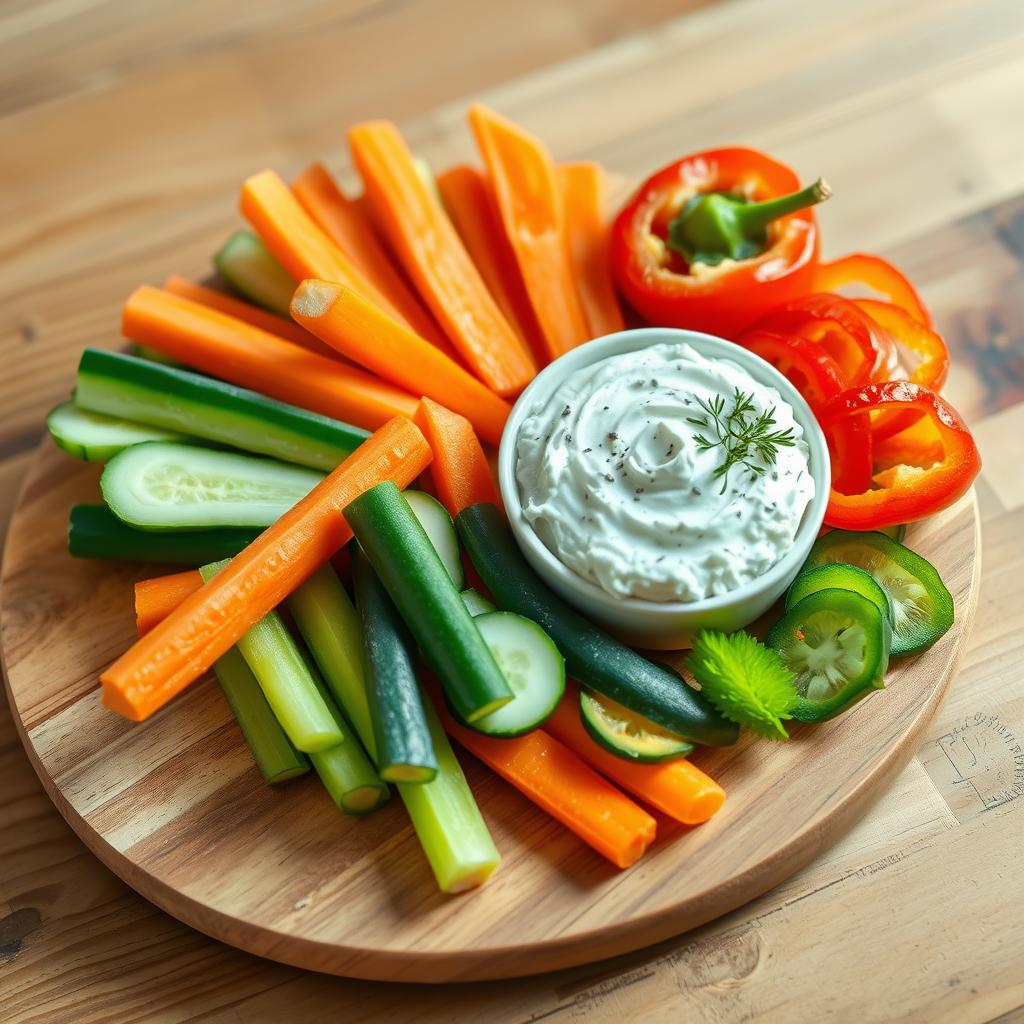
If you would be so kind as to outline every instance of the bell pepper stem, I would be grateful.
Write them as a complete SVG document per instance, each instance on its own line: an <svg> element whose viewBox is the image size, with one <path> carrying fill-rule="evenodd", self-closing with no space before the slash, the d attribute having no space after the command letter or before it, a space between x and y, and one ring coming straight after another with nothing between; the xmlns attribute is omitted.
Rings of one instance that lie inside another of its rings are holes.
<svg viewBox="0 0 1024 1024"><path fill-rule="evenodd" d="M782 217L822 202L832 196L832 190L823 178L819 178L812 184L799 191L784 196L736 207L734 214L737 226L748 237L764 230L770 223Z"/></svg>

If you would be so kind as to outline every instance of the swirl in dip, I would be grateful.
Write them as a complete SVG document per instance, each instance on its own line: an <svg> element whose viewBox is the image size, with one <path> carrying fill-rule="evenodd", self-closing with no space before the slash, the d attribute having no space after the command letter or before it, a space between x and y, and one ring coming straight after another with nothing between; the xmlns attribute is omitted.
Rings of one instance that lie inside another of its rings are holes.
<svg viewBox="0 0 1024 1024"><path fill-rule="evenodd" d="M524 515L544 544L567 566L611 595L659 601L695 601L729 592L763 575L790 548L815 487L808 466L808 447L792 409L775 390L760 383L736 362L705 358L686 343L668 343L614 356L573 372L523 422L516 441L516 473ZM704 416L696 400L723 396L730 411L736 388L753 399L753 415L773 409L774 430L792 429L795 446L778 448L775 464L752 460L765 468L759 475L738 464L730 469L724 494L715 470L725 459L722 447L700 450L694 435L716 436L690 419Z"/></svg>

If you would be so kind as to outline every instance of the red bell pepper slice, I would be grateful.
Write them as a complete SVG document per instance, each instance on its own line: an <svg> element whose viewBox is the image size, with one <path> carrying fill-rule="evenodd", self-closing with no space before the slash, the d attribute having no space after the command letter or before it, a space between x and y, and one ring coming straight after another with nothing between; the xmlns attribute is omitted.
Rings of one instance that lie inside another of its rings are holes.
<svg viewBox="0 0 1024 1024"><path fill-rule="evenodd" d="M874 475L875 488L855 493L844 493L837 488L835 474L825 519L827 525L842 529L868 530L920 520L947 508L967 492L981 468L980 455L966 424L954 408L928 388L906 381L890 381L851 388L834 398L821 412L820 423L827 438L837 436L837 429L851 422L868 422L873 412L891 409L910 409L928 418L942 447L941 459L930 465L916 465L906 460L885 468ZM843 452L833 457L843 458Z"/></svg>
<svg viewBox="0 0 1024 1024"><path fill-rule="evenodd" d="M854 253L828 263L821 263L816 269L812 287L814 291L839 292L846 286L861 285L884 297L926 327L932 327L932 321L927 309L909 280L892 264L878 256L860 253Z"/></svg>
<svg viewBox="0 0 1024 1024"><path fill-rule="evenodd" d="M724 192L743 195L756 201L784 196L800 188L795 172L755 149L725 148L692 154L664 168L647 179L615 219L611 236L612 268L619 291L640 315L653 324L694 329L733 338L770 309L811 290L819 251L819 236L813 209L803 209L776 220L769 229L769 244L763 253L744 259L690 266L666 245L667 226L691 198L703 193Z"/></svg>
<svg viewBox="0 0 1024 1024"><path fill-rule="evenodd" d="M746 333L739 339L738 344L759 356L773 366L795 386L814 411L819 409L843 391L846 385L845 379L836 361L825 351L823 346L797 335L782 336L761 330L753 330Z"/></svg>

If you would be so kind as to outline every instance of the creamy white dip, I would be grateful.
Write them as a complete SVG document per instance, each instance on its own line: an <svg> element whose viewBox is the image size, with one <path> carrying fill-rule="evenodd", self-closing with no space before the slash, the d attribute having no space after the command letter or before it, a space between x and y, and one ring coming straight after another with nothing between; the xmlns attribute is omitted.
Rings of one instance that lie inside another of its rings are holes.
<svg viewBox="0 0 1024 1024"><path fill-rule="evenodd" d="M610 357L570 374L541 406L531 410L518 433L516 475L524 514L541 540L565 565L614 596L663 601L694 601L732 591L764 574L790 547L816 487L808 468L808 447L792 409L775 390L759 383L736 362L705 358L688 344L671 343ZM753 398L754 414L773 409L774 430L793 430L794 447L779 447L774 465L752 458L765 472L757 474L738 464L729 471L725 493L715 471L724 459L722 447L701 451L694 437L710 431L688 420L704 416L697 400L723 396L730 411L736 388Z"/></svg>

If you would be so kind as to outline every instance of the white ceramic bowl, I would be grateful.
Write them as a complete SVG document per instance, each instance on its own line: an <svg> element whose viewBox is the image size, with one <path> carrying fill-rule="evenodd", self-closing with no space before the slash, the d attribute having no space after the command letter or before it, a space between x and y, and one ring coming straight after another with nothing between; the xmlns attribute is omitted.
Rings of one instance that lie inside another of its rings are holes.
<svg viewBox="0 0 1024 1024"><path fill-rule="evenodd" d="M822 526L830 485L830 465L824 437L807 403L789 381L765 361L731 342L703 333L667 328L646 328L607 335L569 352L546 367L522 393L507 420L499 451L499 479L503 501L518 544L534 570L556 592L585 615L634 646L670 650L688 646L699 627L731 631L745 627L769 609L794 580ZM729 593L693 602L655 602L641 598L616 598L563 564L537 535L523 514L516 475L516 442L521 424L532 412L544 404L562 381L576 370L615 355L640 350L656 344L685 342L706 357L728 359L740 365L760 382L775 389L792 408L809 447L809 470L815 482L815 495L806 510L792 545L779 561L761 577Z"/></svg>

